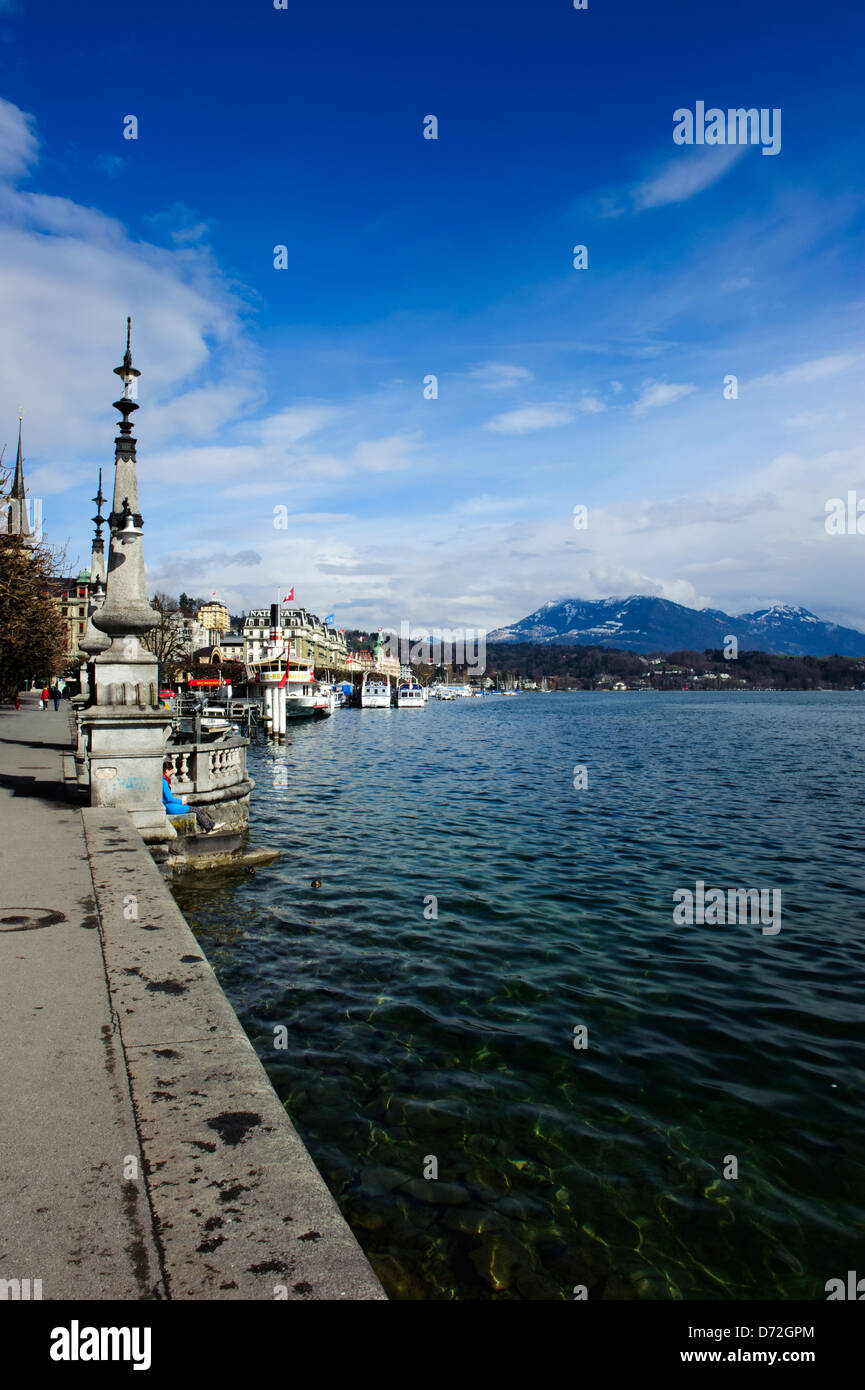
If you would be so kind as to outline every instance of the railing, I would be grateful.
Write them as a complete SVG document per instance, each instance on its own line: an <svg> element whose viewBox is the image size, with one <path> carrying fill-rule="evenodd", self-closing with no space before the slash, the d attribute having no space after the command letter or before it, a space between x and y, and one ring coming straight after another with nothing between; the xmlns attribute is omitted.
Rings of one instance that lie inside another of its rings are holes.
<svg viewBox="0 0 865 1390"><path fill-rule="evenodd" d="M249 740L238 736L233 736L216 743L210 742L169 745L164 756L171 759L173 766L171 784L173 792L182 798L224 790L247 781L246 752Z"/></svg>

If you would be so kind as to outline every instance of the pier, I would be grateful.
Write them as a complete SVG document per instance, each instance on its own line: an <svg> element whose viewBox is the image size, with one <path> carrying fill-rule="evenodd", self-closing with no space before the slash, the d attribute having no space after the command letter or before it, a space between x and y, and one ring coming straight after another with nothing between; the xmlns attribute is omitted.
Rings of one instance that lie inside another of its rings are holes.
<svg viewBox="0 0 865 1390"><path fill-rule="evenodd" d="M21 710L0 709L0 795L4 832L0 862L0 1039L4 1064L0 1072L0 1210L0 1278L41 1299L381 1300L385 1294L285 1111L128 810L82 805L68 705L41 712L35 694L22 697Z"/></svg>

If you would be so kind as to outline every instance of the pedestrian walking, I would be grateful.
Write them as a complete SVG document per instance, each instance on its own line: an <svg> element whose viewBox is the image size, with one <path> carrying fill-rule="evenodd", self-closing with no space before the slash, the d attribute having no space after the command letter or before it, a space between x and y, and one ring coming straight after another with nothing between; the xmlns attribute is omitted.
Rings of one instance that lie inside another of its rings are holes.
<svg viewBox="0 0 865 1390"><path fill-rule="evenodd" d="M56 684L52 687L51 696L54 704L55 712L59 710L59 708L61 697L61 693Z"/></svg>
<svg viewBox="0 0 865 1390"><path fill-rule="evenodd" d="M48 688L45 686L42 691L40 699L40 709L47 709L48 707L50 697Z"/></svg>

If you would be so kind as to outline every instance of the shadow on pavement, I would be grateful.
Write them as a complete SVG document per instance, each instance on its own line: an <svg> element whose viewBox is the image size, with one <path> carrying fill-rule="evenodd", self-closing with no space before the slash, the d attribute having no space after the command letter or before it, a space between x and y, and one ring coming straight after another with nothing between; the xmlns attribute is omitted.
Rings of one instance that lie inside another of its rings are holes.
<svg viewBox="0 0 865 1390"><path fill-rule="evenodd" d="M63 782L46 780L41 781L29 776L21 776L9 774L0 774L0 788L11 790L15 796L32 797L53 801L60 801L70 804L81 804L77 786Z"/></svg>

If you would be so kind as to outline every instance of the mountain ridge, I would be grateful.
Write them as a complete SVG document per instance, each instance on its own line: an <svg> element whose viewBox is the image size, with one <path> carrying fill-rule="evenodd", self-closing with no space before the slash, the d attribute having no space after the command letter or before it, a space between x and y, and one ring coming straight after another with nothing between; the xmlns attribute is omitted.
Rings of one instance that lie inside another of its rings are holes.
<svg viewBox="0 0 865 1390"><path fill-rule="evenodd" d="M517 623L487 633L487 642L533 642L544 644L608 646L638 652L721 649L730 635L735 636L740 650L760 650L777 655L825 657L832 655L851 657L865 656L865 633L824 621L800 605L775 603L747 614L731 615L714 608L695 609L652 595L632 595L625 598L549 600Z"/></svg>

